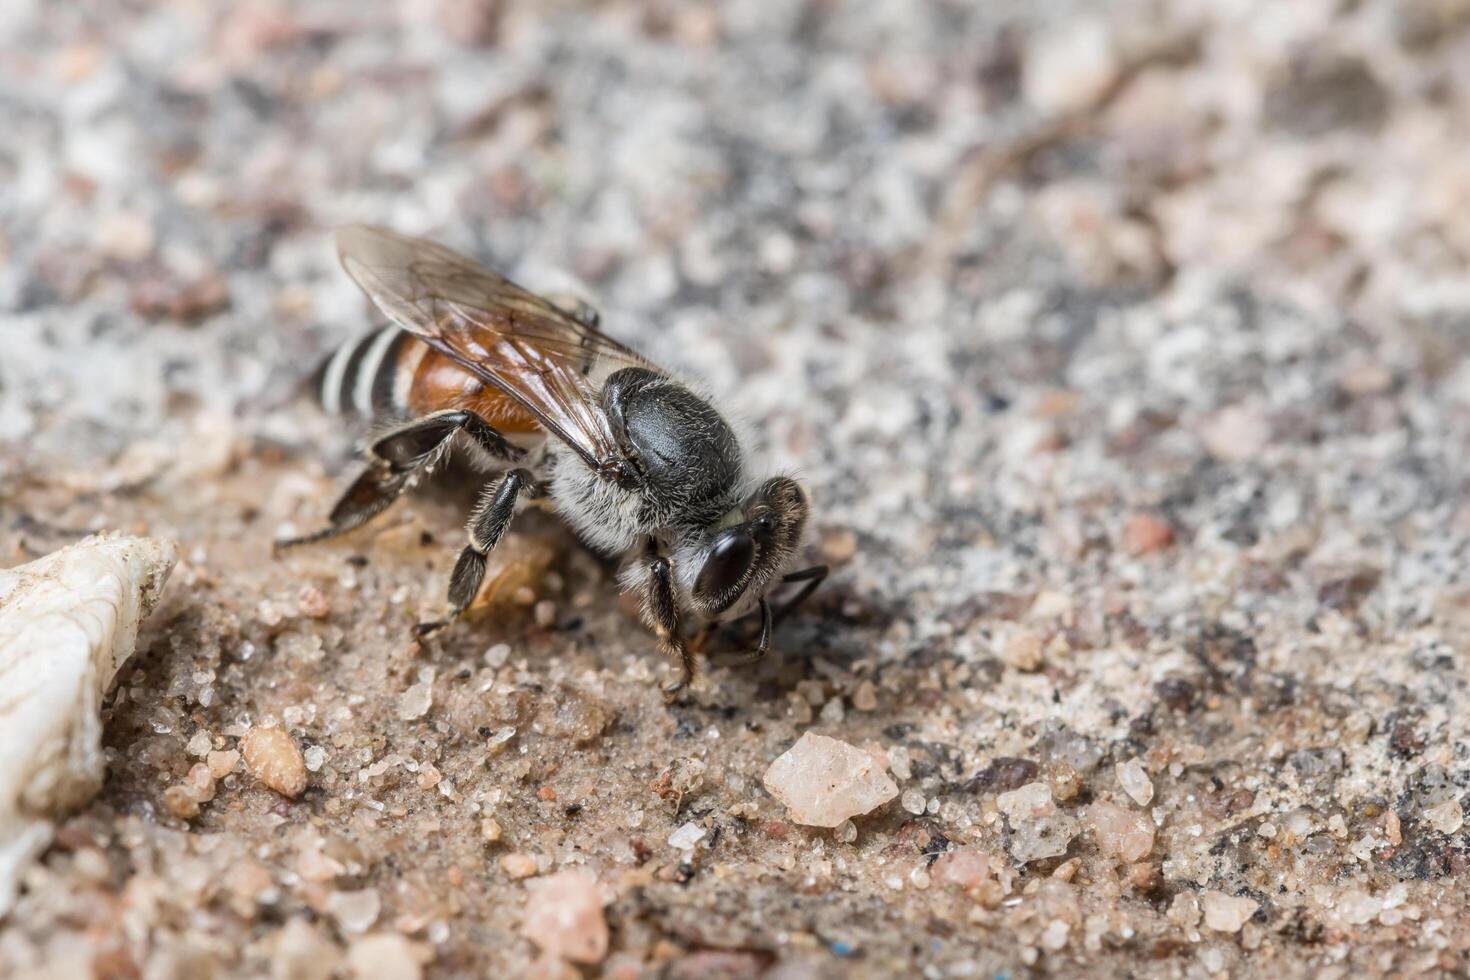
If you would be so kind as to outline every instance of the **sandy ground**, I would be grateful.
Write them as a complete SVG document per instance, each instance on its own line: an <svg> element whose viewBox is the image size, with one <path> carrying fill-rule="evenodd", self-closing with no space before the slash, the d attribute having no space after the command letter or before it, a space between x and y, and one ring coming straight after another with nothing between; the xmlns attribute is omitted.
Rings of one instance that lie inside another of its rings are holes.
<svg viewBox="0 0 1470 980"><path fill-rule="evenodd" d="M1079 4L888 0L698 3L114 4L28 1L0 10L0 475L0 564L15 565L104 527L178 539L184 558L106 712L110 775L99 798L63 827L0 933L0 976L493 977L1419 976L1467 970L1470 845L1459 802L1470 784L1466 686L1470 296L1470 6L1462 0ZM330 227L364 219L442 238L543 289L575 287L600 307L609 331L703 380L761 434L763 463L799 473L817 500L810 554L837 571L758 668L714 664L676 705L659 698L668 671L600 563L543 513L516 523L482 610L444 639L415 644L409 627L439 609L473 484L455 473L347 539L273 559L271 538L318 522L347 473L355 436L292 396L312 360L372 321L330 252ZM806 730L869 748L884 759L903 797L837 831L796 827L761 785L764 770ZM574 867L594 874L606 896L611 952L578 968L538 954L520 924L534 882ZM230 758L252 726L279 725L305 754L307 788L290 800Z"/></svg>

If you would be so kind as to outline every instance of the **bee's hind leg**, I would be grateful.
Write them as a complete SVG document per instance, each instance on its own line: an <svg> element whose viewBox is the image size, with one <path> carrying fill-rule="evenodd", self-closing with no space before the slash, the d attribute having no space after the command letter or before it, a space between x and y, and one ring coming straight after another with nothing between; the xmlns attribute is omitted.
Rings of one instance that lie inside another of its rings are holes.
<svg viewBox="0 0 1470 980"><path fill-rule="evenodd" d="M382 465L369 465L354 481L338 500L329 515L327 528L302 536L277 540L273 547L278 551L339 536L360 526L387 508L411 482L412 471L395 471Z"/></svg>
<svg viewBox="0 0 1470 980"><path fill-rule="evenodd" d="M379 435L368 445L367 454L374 462L399 470L416 470L437 464L457 433L462 432L493 458L514 462L524 456L524 450L510 444L499 431L469 410L456 409L436 412L403 424Z"/></svg>
<svg viewBox="0 0 1470 980"><path fill-rule="evenodd" d="M451 624L467 609L482 585L486 569L486 555L498 544L513 516L515 503L522 492L534 497L540 493L532 475L524 469L515 469L507 472L495 486L485 492L466 525L469 541L461 552L451 575L448 593L451 612L445 619L419 624L415 629L416 636L426 637Z"/></svg>
<svg viewBox="0 0 1470 980"><path fill-rule="evenodd" d="M353 482L332 508L326 528L305 536L277 541L274 546L278 550L329 539L357 528L390 506L401 493L435 466L443 457L456 433L463 431L492 456L512 461L523 455L523 451L509 444L500 433L474 413L462 410L451 410L435 413L404 423L378 435L367 447L368 466Z"/></svg>

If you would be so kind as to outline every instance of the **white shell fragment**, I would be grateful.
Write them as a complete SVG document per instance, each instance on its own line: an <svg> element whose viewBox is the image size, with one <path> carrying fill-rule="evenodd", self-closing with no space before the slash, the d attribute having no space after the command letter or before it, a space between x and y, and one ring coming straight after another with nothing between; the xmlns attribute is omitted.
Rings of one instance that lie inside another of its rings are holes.
<svg viewBox="0 0 1470 980"><path fill-rule="evenodd" d="M850 818L868 813L898 796L899 789L871 754L840 740L807 732L792 747L773 762L764 775L765 788L789 809L790 820L803 825L836 828Z"/></svg>
<svg viewBox="0 0 1470 980"><path fill-rule="evenodd" d="M49 819L83 803L100 787L104 774L99 711L102 698L118 670L134 652L139 624L156 602L178 555L173 542L100 534L20 567L0 571L0 918L8 912L15 895L16 882L25 865L49 843L53 829Z"/></svg>

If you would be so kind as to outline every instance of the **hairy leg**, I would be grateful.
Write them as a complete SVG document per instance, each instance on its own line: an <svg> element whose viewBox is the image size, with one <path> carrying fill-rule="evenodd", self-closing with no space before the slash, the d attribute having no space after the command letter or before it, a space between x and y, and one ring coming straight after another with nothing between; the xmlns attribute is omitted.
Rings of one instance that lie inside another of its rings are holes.
<svg viewBox="0 0 1470 980"><path fill-rule="evenodd" d="M456 433L463 431L491 454L509 461L521 457L523 451L509 444L498 431L471 412L450 409L404 423L377 436L366 449L369 464L337 501L329 515L327 527L307 535L275 542L278 550L336 537L360 526L392 504L402 492L428 472L443 457Z"/></svg>
<svg viewBox="0 0 1470 980"><path fill-rule="evenodd" d="M805 583L798 593L781 605L774 615L774 622L776 626L805 601L822 583L829 574L830 570L826 564L820 564L786 574L782 579L783 584L799 582Z"/></svg>
<svg viewBox="0 0 1470 980"><path fill-rule="evenodd" d="M685 642L681 634L677 605L674 594L670 564L667 558L656 553L654 546L650 541L647 581L644 586L644 618L659 640L662 651L678 663L681 671L679 679L665 686L663 692L666 700L672 700L693 680L695 669L695 654Z"/></svg>
<svg viewBox="0 0 1470 980"><path fill-rule="evenodd" d="M449 625L459 617L474 599L483 581L486 569L486 557L501 539L513 516L515 504L522 491L533 497L538 491L531 473L522 469L508 471L495 486L484 494L467 524L468 543L461 552L451 575L448 593L451 612L445 619L417 625L416 632L419 636L427 636Z"/></svg>

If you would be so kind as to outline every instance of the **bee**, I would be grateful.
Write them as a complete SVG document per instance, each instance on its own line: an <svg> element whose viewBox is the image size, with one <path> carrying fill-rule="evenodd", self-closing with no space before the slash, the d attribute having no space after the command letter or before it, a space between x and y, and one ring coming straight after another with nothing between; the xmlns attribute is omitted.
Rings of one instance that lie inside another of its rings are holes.
<svg viewBox="0 0 1470 980"><path fill-rule="evenodd" d="M445 246L378 227L353 225L336 232L341 266L392 323L334 352L319 372L318 394L326 411L392 422L365 446L366 465L333 506L324 530L276 543L283 548L340 535L370 520L459 448L490 478L467 522L467 540L450 575L447 617L415 627L423 637L452 624L472 602L486 573L486 558L510 525L519 499L546 496L564 521L595 551L623 558L619 584L640 597L643 618L680 674L663 692L673 699L694 677L696 653L717 626L758 610L761 632L748 661L768 654L775 625L819 586L829 570L823 565L791 570L808 520L809 499L790 475L756 477L733 427L707 400L669 372L600 331L598 314L585 304L541 298ZM789 583L801 583L798 591L774 612L769 594Z"/></svg>

